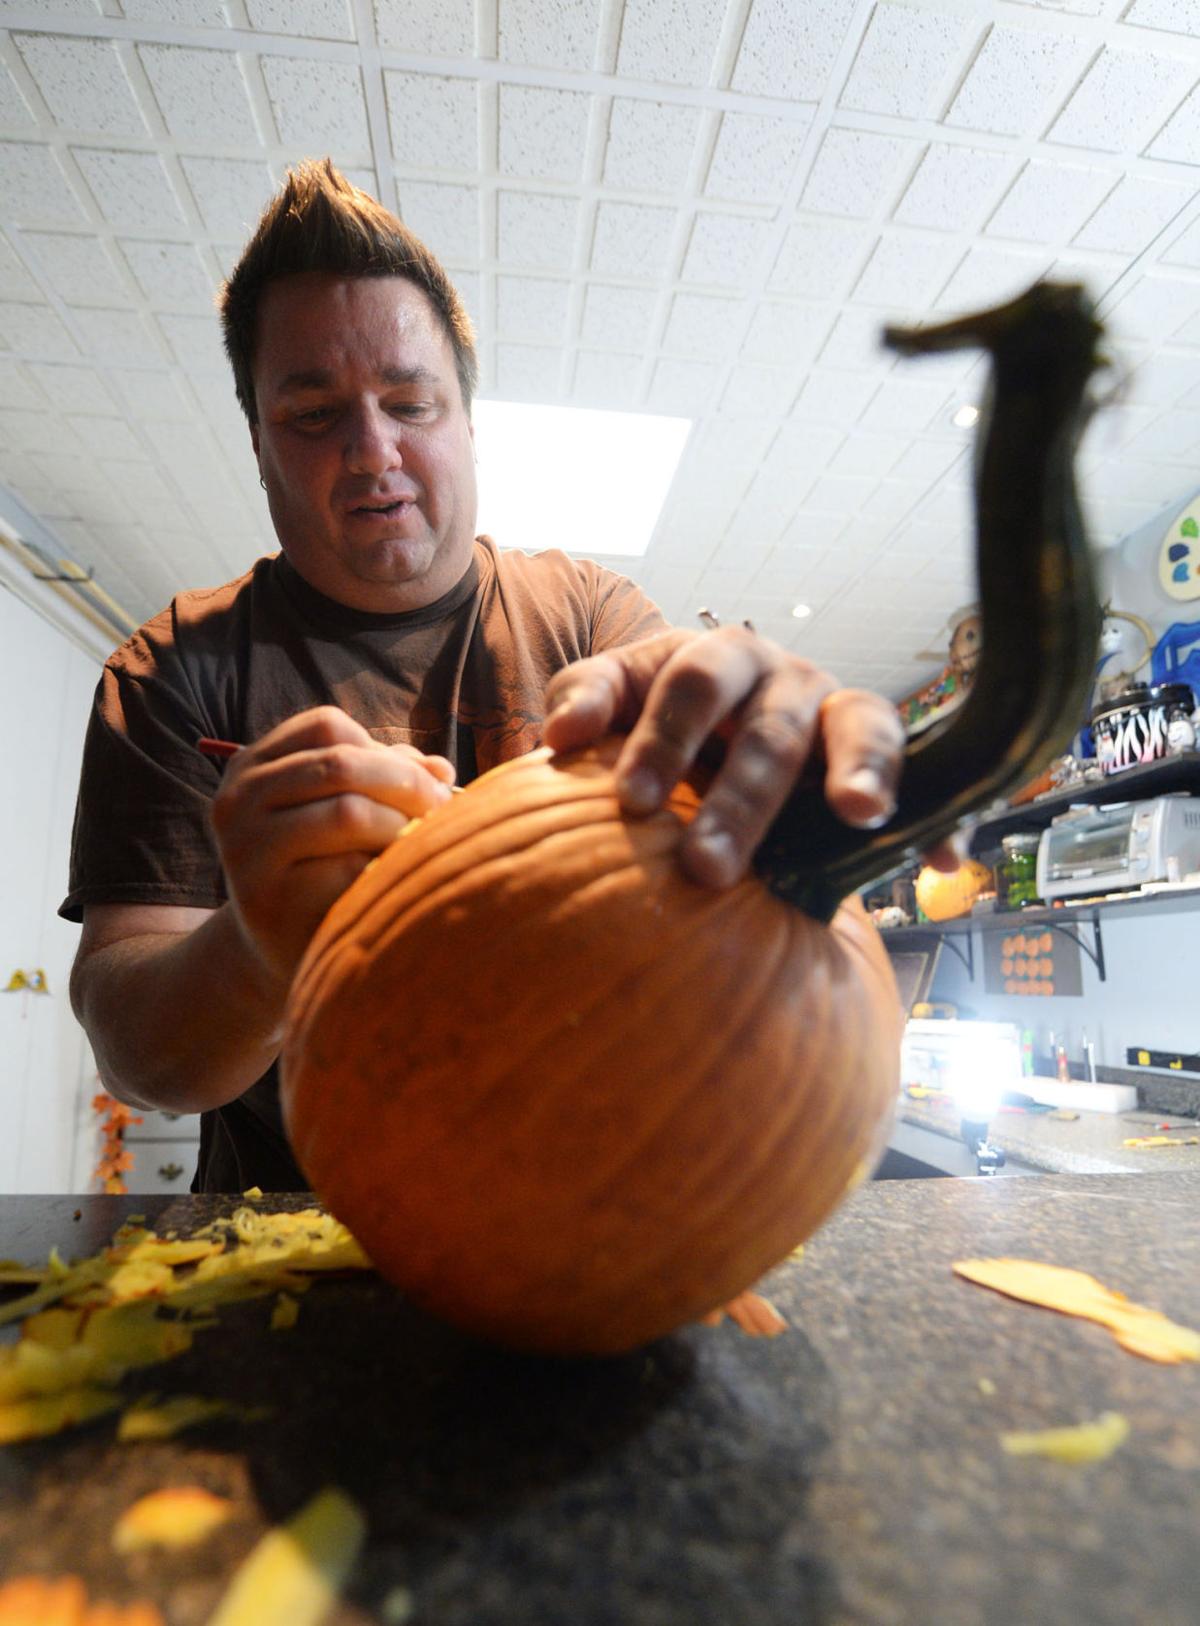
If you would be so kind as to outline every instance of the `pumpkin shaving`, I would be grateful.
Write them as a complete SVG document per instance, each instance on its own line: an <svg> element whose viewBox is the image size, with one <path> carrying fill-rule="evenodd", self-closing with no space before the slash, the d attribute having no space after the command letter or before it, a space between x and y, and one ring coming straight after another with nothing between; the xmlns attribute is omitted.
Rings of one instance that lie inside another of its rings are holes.
<svg viewBox="0 0 1200 1626"><path fill-rule="evenodd" d="M145 1495L125 1509L113 1528L113 1546L118 1553L124 1554L155 1547L175 1549L196 1545L233 1516L234 1504L230 1499L216 1495L199 1486L183 1486L156 1491Z"/></svg>
<svg viewBox="0 0 1200 1626"><path fill-rule="evenodd" d="M107 1603L89 1604L87 1591L80 1577L68 1576L53 1580L40 1576L25 1576L0 1583L0 1626L165 1626L160 1611L150 1603L138 1602L123 1606Z"/></svg>
<svg viewBox="0 0 1200 1626"><path fill-rule="evenodd" d="M1108 1412L1091 1422L1036 1431L1007 1433L1001 1436L1001 1446L1010 1455L1041 1455L1067 1464L1083 1464L1104 1460L1123 1444L1129 1433L1128 1421L1121 1413Z"/></svg>
<svg viewBox="0 0 1200 1626"><path fill-rule="evenodd" d="M1008 1258L955 1261L952 1268L959 1276L1013 1298L1106 1326L1122 1347L1144 1358L1167 1364L1200 1360L1200 1333L1171 1322L1162 1312L1130 1302L1121 1292L1107 1288L1095 1278L1083 1272L1046 1263Z"/></svg>
<svg viewBox="0 0 1200 1626"><path fill-rule="evenodd" d="M327 1487L285 1524L264 1536L239 1568L207 1626L318 1626L337 1600L355 1564L366 1533L365 1519L357 1505L339 1489Z"/></svg>

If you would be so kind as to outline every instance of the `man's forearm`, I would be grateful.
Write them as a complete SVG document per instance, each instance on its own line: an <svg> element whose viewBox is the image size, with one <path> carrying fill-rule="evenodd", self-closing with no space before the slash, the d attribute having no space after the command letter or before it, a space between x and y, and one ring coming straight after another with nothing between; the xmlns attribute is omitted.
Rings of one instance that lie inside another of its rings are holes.
<svg viewBox="0 0 1200 1626"><path fill-rule="evenodd" d="M103 1086L117 1099L138 1107L188 1113L211 1109L237 1098L267 1070L280 1048L287 986L272 979L247 949L226 905L187 933L142 933L97 947L77 964L72 976L72 1003L90 1039Z"/></svg>

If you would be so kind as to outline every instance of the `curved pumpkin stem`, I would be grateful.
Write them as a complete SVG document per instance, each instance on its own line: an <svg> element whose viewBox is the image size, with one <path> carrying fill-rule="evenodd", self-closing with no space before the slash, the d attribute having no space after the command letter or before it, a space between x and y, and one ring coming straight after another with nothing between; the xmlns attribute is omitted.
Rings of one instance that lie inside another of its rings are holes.
<svg viewBox="0 0 1200 1626"><path fill-rule="evenodd" d="M896 811L884 827L868 832L846 826L832 814L818 790L802 785L781 811L756 854L755 868L774 892L816 917L829 920L841 899L945 837L962 819L1033 776L1063 751L1080 724L1088 697L1102 621L1074 478L1073 453L1090 411L1085 399L1087 382L1100 363L1096 350L1101 328L1081 287L1040 283L1007 305L930 328L888 328L884 340L905 355L974 346L991 352L991 378L976 445L975 472L977 570L982 619L982 653L970 694L951 717L908 743Z"/></svg>

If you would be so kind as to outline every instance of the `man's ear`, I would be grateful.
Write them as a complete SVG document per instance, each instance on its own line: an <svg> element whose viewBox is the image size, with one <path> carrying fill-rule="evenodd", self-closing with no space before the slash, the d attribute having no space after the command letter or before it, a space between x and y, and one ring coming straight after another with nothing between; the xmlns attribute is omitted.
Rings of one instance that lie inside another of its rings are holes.
<svg viewBox="0 0 1200 1626"><path fill-rule="evenodd" d="M250 424L250 436L255 457L257 462L259 456L260 447L259 428L257 422Z"/></svg>

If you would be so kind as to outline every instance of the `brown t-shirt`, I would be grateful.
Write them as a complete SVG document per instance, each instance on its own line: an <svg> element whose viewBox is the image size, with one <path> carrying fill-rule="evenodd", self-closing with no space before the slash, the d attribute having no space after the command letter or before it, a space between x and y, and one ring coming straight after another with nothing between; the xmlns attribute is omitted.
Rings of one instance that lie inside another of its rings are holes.
<svg viewBox="0 0 1200 1626"><path fill-rule="evenodd" d="M104 667L87 733L63 917L78 922L89 903L138 903L219 907L227 894L207 815L222 770L195 749L201 735L249 744L292 715L318 704L337 704L383 743L407 742L455 762L460 784L538 744L548 678L574 660L655 632L666 625L659 611L631 581L556 551L532 555L502 551L480 537L469 570L453 589L425 609L382 616L347 608L315 591L280 554L259 560L244 577L217 589L183 593L117 650ZM195 1191L302 1190L307 1183L291 1155L282 1127L275 1067L238 1099L203 1116Z"/></svg>

